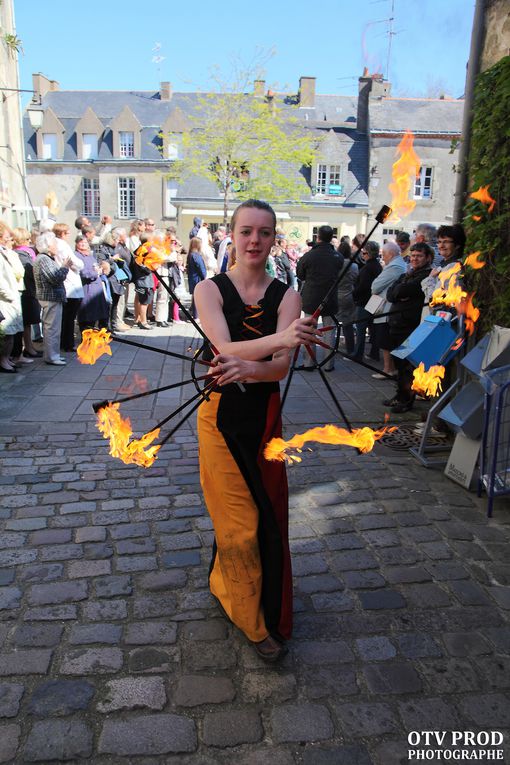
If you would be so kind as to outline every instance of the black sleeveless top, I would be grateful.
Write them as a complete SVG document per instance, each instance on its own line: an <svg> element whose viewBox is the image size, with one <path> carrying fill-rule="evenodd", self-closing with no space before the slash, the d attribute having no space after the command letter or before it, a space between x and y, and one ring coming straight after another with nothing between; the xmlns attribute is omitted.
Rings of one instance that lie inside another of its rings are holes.
<svg viewBox="0 0 510 765"><path fill-rule="evenodd" d="M256 305L248 305L244 303L235 286L226 273L221 273L212 278L219 290L223 300L223 310L232 342L250 340L276 333L279 305L289 287L275 278L268 286L262 299ZM208 346L203 356L205 360L212 360L213 354ZM270 356L264 360L271 360Z"/></svg>

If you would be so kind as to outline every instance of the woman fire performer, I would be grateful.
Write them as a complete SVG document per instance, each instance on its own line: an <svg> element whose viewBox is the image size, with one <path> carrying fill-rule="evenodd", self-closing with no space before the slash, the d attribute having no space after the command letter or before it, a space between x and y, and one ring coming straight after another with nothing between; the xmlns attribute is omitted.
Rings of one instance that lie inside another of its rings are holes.
<svg viewBox="0 0 510 765"><path fill-rule="evenodd" d="M302 343L314 343L316 328L313 318L300 319L300 297L296 292L266 273L265 264L275 240L276 218L273 209L265 202L249 199L237 208L232 219L232 239L236 249L236 268L198 284L195 291L196 304L203 329L220 354L213 358L218 385L199 409L198 424L201 481L207 508L213 522L215 535L209 578L210 589L226 615L246 636L260 656L267 661L276 661L286 655L284 641L290 637L292 625L292 588L290 556L288 542L288 492L284 464L265 461L262 454L266 442L273 436L281 435L279 381L286 376L290 361L290 350Z"/></svg>

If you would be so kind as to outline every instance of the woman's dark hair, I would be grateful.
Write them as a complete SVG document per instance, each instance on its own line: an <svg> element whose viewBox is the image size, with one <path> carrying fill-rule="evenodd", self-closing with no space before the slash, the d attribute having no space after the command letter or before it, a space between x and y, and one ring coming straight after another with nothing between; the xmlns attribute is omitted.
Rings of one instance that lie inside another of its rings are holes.
<svg viewBox="0 0 510 765"><path fill-rule="evenodd" d="M349 242L345 240L341 241L337 249L338 252L345 258L349 259L351 255L351 248Z"/></svg>
<svg viewBox="0 0 510 765"><path fill-rule="evenodd" d="M437 239L443 238L449 238L453 240L455 247L454 257L461 257L463 254L466 241L466 235L463 226L460 224L455 224L451 225L443 225L438 228L437 233Z"/></svg>
<svg viewBox="0 0 510 765"><path fill-rule="evenodd" d="M263 210L270 213L273 219L274 228L276 232L276 215L272 207L266 202L259 200L254 199L250 199L241 203L236 209L233 214L231 221L231 231L233 231L235 227L236 220L240 211L246 208L254 208L258 209Z"/></svg>

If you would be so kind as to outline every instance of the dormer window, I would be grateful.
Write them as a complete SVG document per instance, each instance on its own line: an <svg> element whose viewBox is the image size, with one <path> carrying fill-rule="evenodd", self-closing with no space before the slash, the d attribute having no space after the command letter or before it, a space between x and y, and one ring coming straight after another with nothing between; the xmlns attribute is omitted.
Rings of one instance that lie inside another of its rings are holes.
<svg viewBox="0 0 510 765"><path fill-rule="evenodd" d="M341 165L318 164L317 168L316 187L315 192L316 194L332 196L339 196L343 194L343 186L341 183Z"/></svg>
<svg viewBox="0 0 510 765"><path fill-rule="evenodd" d="M167 146L167 159L173 161L179 159L179 147L177 143L168 143Z"/></svg>
<svg viewBox="0 0 510 765"><path fill-rule="evenodd" d="M134 139L134 132L130 131L119 131L119 156L122 158L133 158L135 154Z"/></svg>
<svg viewBox="0 0 510 765"><path fill-rule="evenodd" d="M42 159L48 160L57 159L57 133L42 133Z"/></svg>
<svg viewBox="0 0 510 765"><path fill-rule="evenodd" d="M98 157L98 138L96 134L88 133L82 133L82 156L83 160L96 160Z"/></svg>

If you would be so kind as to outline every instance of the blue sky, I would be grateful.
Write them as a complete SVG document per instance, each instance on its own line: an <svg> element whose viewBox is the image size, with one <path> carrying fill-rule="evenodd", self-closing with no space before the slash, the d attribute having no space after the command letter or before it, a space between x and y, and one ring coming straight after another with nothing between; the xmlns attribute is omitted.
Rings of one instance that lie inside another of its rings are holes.
<svg viewBox="0 0 510 765"><path fill-rule="evenodd" d="M156 90L160 80L170 80L177 92L211 88L209 73L214 64L228 70L231 57L250 62L258 49L276 51L265 65L266 80L279 88L296 92L300 76L316 76L319 94L356 94L357 80L364 67L387 74L388 44L388 21L395 6L389 76L395 95L413 96L434 95L440 90L456 98L464 92L465 70L469 52L474 0L318 0L259 0L242 3L231 0L183 2L144 3L133 0L92 0L77 6L66 0L49 0L45 3L28 0L14 0L17 31L25 51L20 58L21 88L31 88L31 73L39 71L60 83L61 89ZM158 55L165 58L158 63L151 60ZM153 50L158 42L162 49Z"/></svg>

